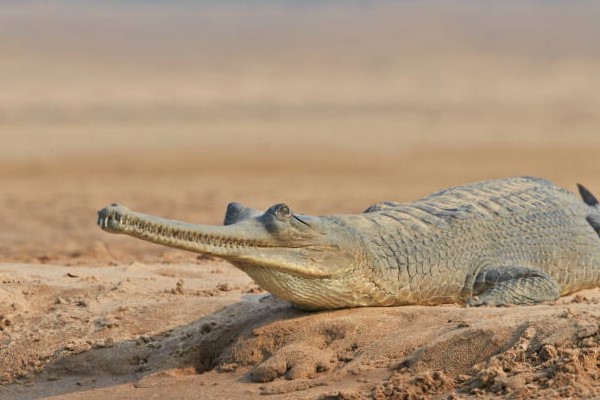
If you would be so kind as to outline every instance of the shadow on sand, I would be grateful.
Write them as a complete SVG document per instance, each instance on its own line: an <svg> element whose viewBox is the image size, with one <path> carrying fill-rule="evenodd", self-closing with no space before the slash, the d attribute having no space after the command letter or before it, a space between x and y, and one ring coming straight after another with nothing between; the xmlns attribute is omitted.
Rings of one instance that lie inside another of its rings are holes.
<svg viewBox="0 0 600 400"><path fill-rule="evenodd" d="M192 323L150 337L142 336L138 338L109 344L100 348L94 348L74 354L60 357L47 365L34 379L31 383L14 383L0 388L0 399L33 399L138 381L149 375L162 371L175 368L192 368L198 373L206 372L217 366L226 348L232 344L240 335L249 334L252 330L275 321L281 321L304 315L309 313L292 308L290 304L281 300L268 296L257 299L253 295L251 301L243 301L224 308Z"/></svg>

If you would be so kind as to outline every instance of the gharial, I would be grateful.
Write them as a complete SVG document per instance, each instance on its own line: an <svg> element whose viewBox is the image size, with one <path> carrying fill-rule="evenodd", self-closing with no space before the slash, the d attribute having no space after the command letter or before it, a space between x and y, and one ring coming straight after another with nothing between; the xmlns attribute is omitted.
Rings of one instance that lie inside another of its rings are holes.
<svg viewBox="0 0 600 400"><path fill-rule="evenodd" d="M293 213L286 204L277 204L263 212L234 203L229 204L223 226L199 225L165 219L134 212L121 205L114 204L98 211L98 224L108 232L127 234L151 242L223 258L246 273L262 288L300 308L312 310L365 306L389 306L415 304L465 303L469 305L494 305L533 304L553 300L578 290L600 286L600 207L596 198L583 186L578 185L583 201L568 191L540 178L518 177L487 181L446 189L411 203L381 202L356 215L311 216Z"/></svg>

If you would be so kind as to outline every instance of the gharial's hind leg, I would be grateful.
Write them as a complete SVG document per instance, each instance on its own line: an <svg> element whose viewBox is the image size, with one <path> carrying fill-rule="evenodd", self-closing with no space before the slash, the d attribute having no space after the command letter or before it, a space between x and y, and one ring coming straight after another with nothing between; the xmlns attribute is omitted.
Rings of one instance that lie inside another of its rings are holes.
<svg viewBox="0 0 600 400"><path fill-rule="evenodd" d="M476 278L473 288L474 297L468 299L466 303L470 306L480 306L484 305L497 306L534 304L558 299L560 295L560 285L551 277L542 271L523 267L498 267L496 268L487 268L479 273Z"/></svg>

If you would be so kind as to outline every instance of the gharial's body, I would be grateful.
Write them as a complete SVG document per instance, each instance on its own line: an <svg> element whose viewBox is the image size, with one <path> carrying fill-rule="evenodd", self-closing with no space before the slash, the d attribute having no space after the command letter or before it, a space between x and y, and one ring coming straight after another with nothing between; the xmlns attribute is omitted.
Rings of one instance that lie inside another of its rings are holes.
<svg viewBox="0 0 600 400"><path fill-rule="evenodd" d="M224 258L248 274L263 288L301 308L309 309L465 302L471 305L531 304L551 300L581 289L600 286L600 208L594 196L580 185L583 200L543 179L520 177L488 181L443 190L413 203L380 203L370 207L363 214L316 217L294 214L283 204L275 205L264 213L233 203L229 205L223 227L187 224L137 213L118 205L109 206L99 212L99 226L108 231L127 234L149 241Z"/></svg>

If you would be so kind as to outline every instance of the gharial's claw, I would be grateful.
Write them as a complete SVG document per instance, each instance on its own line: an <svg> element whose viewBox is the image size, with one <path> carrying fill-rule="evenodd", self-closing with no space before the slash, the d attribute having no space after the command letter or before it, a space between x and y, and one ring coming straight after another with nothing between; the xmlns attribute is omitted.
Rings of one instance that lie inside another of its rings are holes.
<svg viewBox="0 0 600 400"><path fill-rule="evenodd" d="M474 296L466 300L465 304L469 307L475 307L490 306L494 306L497 304L490 304L486 299L482 299L478 296Z"/></svg>

